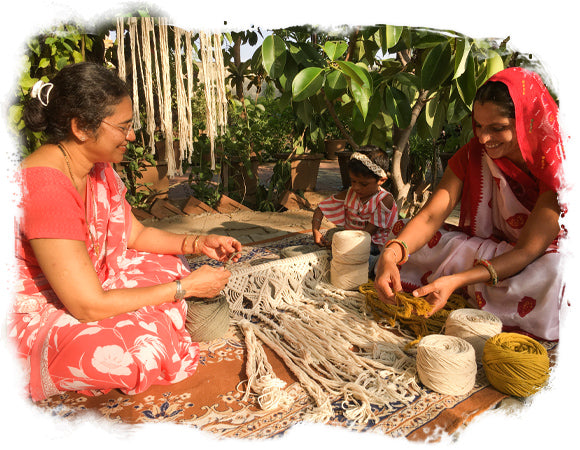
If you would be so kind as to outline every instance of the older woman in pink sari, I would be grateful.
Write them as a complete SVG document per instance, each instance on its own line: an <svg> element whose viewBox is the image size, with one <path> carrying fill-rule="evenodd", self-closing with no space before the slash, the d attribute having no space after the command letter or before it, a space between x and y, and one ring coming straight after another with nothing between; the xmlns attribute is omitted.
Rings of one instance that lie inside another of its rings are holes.
<svg viewBox="0 0 580 450"><path fill-rule="evenodd" d="M497 73L478 91L473 108L474 138L452 157L440 183L423 209L407 223L399 222L393 226L393 239L386 244L377 265L375 284L379 297L386 302L394 302L394 292L404 289L418 296L424 296L433 304L432 313L443 307L452 292L465 287L472 305L495 314L501 319L506 330L520 331L542 339L557 340L559 335L559 313L563 284L558 239L562 233L559 223L561 210L557 193L562 187L562 171L563 149L557 118L557 106L539 77L535 73L519 68L510 68ZM461 205L459 230L444 225L445 221L459 201Z"/></svg>
<svg viewBox="0 0 580 450"><path fill-rule="evenodd" d="M24 365L31 398L36 401L67 390L81 391L91 395L117 388L128 394L142 392L153 384L175 383L195 373L198 362L198 344L193 342L185 328L186 296L213 297L226 285L230 274L226 269L204 266L192 272L178 255L198 253L223 261L242 248L234 238L211 235L203 236L180 235L145 227L136 220L125 198L125 186L110 164L122 160L128 142L135 139L132 123L132 104L124 83L103 67L88 62L64 67L49 84L36 84L25 110L26 125L34 131L44 130L49 141L23 160L19 174L22 188L21 212L16 237L18 276L15 301L9 316L9 334Z"/></svg>

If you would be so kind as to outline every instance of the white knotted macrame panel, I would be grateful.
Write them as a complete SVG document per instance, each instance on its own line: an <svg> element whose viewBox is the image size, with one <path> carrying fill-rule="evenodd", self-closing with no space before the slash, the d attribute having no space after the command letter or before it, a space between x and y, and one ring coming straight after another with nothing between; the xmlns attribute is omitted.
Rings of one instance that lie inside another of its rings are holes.
<svg viewBox="0 0 580 450"><path fill-rule="evenodd" d="M246 397L257 394L259 404L265 409L288 406L292 401L284 389L285 383L277 377L267 359L260 342L270 347L284 362L313 401L313 407L305 419L326 422L334 415L332 403L339 401L343 416L355 422L364 422L375 418L371 405L378 405L390 410L393 403L400 402L407 404L421 391L416 381L415 359L403 351L409 340L381 327L367 314L365 296L359 292L345 291L334 287L328 282L331 256L329 251L323 250L254 266L232 267L230 280L223 292L229 301L232 318L244 334L248 355L246 369L247 378Z"/></svg>

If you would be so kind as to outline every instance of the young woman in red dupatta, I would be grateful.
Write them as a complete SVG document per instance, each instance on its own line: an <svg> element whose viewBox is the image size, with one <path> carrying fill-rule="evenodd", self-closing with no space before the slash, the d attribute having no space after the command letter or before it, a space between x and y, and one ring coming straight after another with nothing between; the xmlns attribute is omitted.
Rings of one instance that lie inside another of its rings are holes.
<svg viewBox="0 0 580 450"><path fill-rule="evenodd" d="M36 84L25 110L26 125L34 131L44 130L49 141L23 160L19 174L22 190L21 211L16 232L17 279L15 299L8 319L8 333L24 366L29 394L34 402L65 391L78 391L93 395L117 388L128 394L142 392L153 384L168 384L180 381L194 373L199 361L199 348L185 328L186 307L185 296L214 297L225 286L231 273L224 269L205 266L191 272L179 254L201 253L223 262L242 247L234 238L212 235L194 237L145 227L136 220L125 198L126 188L110 164L121 162L128 142L134 140L132 104L124 83L104 67L89 63L80 63L63 68L49 84Z"/></svg>
<svg viewBox="0 0 580 450"><path fill-rule="evenodd" d="M478 91L473 108L474 137L452 157L441 181L428 202L418 214L405 224L401 221L393 227L393 241L387 244L377 264L375 284L379 297L387 303L395 302L394 292L404 289L418 296L425 296L433 306L432 313L442 308L453 291L465 287L472 305L497 315L502 321L506 330L521 331L541 339L556 340L559 334L559 312L563 284L558 247L560 207L557 193L562 187L562 162L564 157L557 115L557 106L538 75L521 68L510 68L497 73ZM461 205L459 230L443 224L459 201Z"/></svg>

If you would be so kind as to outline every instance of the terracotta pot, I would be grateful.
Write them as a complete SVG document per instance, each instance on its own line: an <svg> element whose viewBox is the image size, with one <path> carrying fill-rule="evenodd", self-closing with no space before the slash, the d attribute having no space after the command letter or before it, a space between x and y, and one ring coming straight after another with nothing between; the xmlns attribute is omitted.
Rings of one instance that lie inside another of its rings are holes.
<svg viewBox="0 0 580 450"><path fill-rule="evenodd" d="M337 152L345 150L347 140L342 139L330 139L325 141L325 148L326 158L330 160L337 160Z"/></svg>
<svg viewBox="0 0 580 450"><path fill-rule="evenodd" d="M293 190L312 191L316 191L316 185L322 154L313 153L315 154L306 153L308 154L295 155L291 160L291 181Z"/></svg>
<svg viewBox="0 0 580 450"><path fill-rule="evenodd" d="M144 191L148 192L149 187L153 192L164 192L158 195L159 198L163 198L167 197L167 192L169 188L169 179L167 175L167 163L163 162L157 162L155 166L148 163L144 164L144 170L141 172L142 178L137 179L137 183L141 185L144 184L149 184L148 188L146 186L140 186L136 189L139 191ZM126 162L122 162L114 165L115 171L120 172L121 168L127 164Z"/></svg>

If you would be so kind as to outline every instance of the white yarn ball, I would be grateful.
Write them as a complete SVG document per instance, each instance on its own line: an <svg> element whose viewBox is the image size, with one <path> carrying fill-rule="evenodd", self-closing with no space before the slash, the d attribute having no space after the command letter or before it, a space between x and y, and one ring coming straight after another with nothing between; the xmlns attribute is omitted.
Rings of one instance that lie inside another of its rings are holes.
<svg viewBox="0 0 580 450"><path fill-rule="evenodd" d="M445 324L445 334L458 337L464 339L472 345L475 351L477 360L481 361L484 346L486 341L490 338L502 332L502 322L498 317L489 312L476 309L465 308L453 311L448 317Z"/></svg>
<svg viewBox="0 0 580 450"><path fill-rule="evenodd" d="M363 264L343 264L334 260L331 261L330 274L330 280L332 285L344 290L357 290L359 286L367 282L368 282L368 275L369 267L368 258Z"/></svg>
<svg viewBox="0 0 580 450"><path fill-rule="evenodd" d="M370 255L371 241L371 235L367 232L360 230L344 230L335 233L332 239L332 258L338 262L344 264L362 264L367 261Z"/></svg>
<svg viewBox="0 0 580 450"><path fill-rule="evenodd" d="M474 347L463 339L454 336L440 335L430 335L421 339L417 348L417 371L421 382L427 387L438 393L449 395L464 395L471 391L475 384L477 369Z"/></svg>

